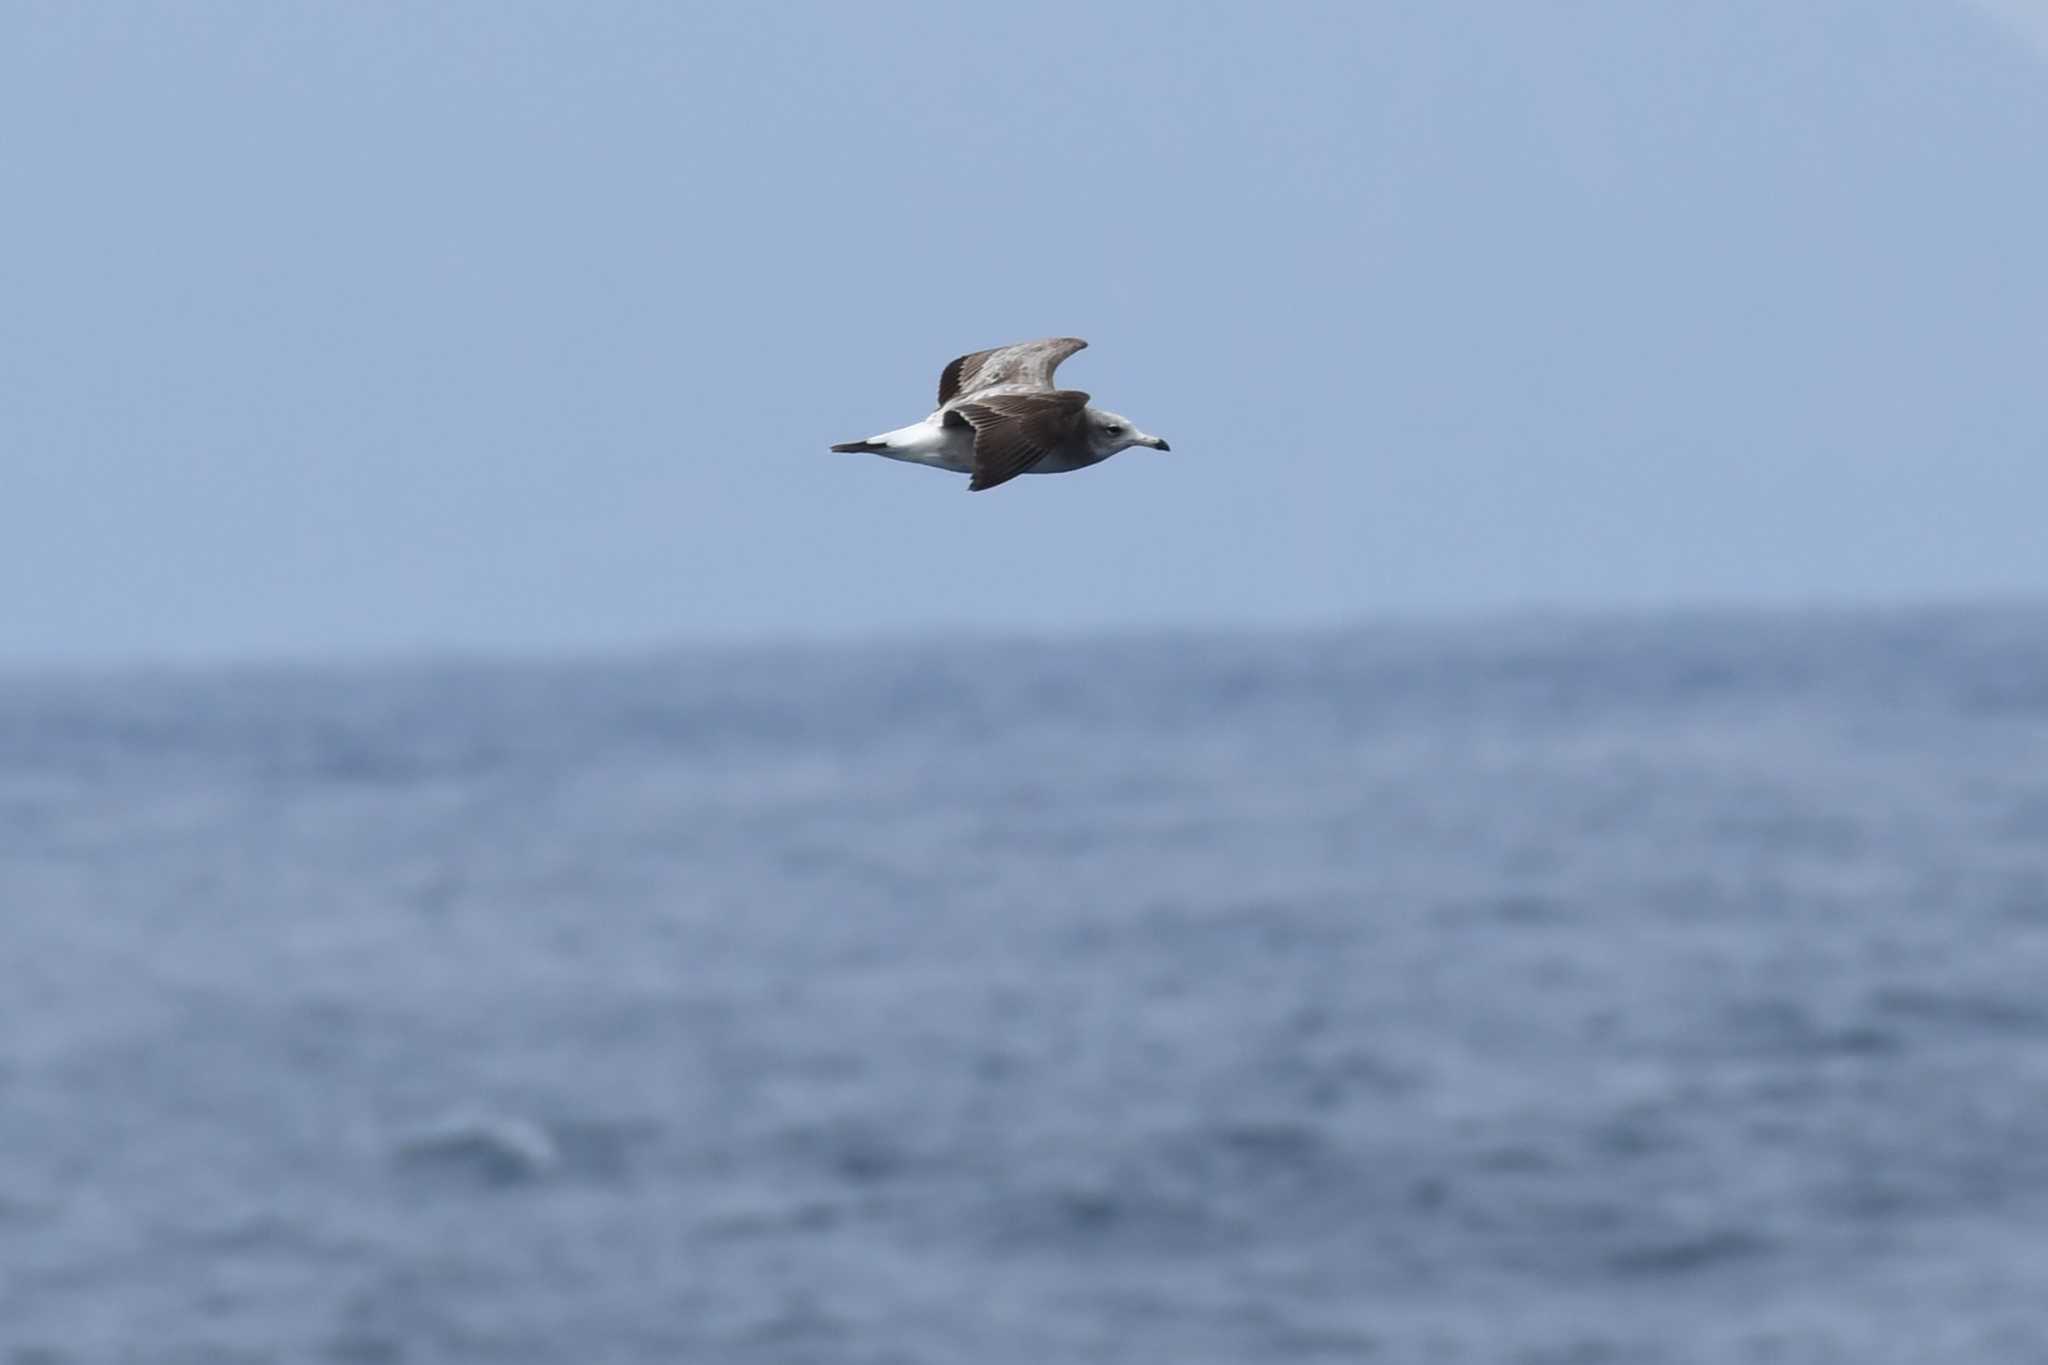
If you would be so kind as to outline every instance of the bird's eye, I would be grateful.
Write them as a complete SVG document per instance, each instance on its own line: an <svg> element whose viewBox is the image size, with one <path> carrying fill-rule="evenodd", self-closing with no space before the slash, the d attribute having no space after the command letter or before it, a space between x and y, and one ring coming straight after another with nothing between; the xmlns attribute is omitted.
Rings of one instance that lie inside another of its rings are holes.
<svg viewBox="0 0 2048 1365"><path fill-rule="evenodd" d="M1106 428L1107 434L1116 435L1122 434L1124 428L1119 425L1112 424Z"/></svg>

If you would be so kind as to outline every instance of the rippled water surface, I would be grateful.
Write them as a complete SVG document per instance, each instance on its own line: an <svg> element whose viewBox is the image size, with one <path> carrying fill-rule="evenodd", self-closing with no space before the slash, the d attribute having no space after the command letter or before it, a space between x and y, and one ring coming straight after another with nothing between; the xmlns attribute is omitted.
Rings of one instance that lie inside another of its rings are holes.
<svg viewBox="0 0 2048 1365"><path fill-rule="evenodd" d="M674 1362L2048 1361L2048 611L2008 610L1533 621L1324 634L695 653L592 663L10 675L0 679L0 1361Z"/></svg>

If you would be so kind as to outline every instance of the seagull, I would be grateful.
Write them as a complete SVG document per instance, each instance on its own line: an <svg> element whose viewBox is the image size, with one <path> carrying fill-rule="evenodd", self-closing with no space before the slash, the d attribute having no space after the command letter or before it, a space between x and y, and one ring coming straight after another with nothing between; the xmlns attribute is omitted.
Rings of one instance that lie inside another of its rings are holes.
<svg viewBox="0 0 2048 1365"><path fill-rule="evenodd" d="M942 370L937 408L922 421L863 440L832 445L834 452L870 453L970 475L969 491L989 490L1023 473L1063 473L1094 465L1133 445L1168 451L1167 441L1143 432L1121 415L1090 406L1086 392L1054 388L1053 373L1064 359L1088 346L1082 338L1046 338L977 352L955 358Z"/></svg>

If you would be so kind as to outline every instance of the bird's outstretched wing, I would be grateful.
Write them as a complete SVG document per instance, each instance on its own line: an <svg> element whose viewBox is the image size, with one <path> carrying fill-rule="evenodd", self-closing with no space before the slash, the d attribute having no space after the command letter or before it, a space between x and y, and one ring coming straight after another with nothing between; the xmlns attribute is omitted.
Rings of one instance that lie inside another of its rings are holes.
<svg viewBox="0 0 2048 1365"><path fill-rule="evenodd" d="M1052 391L1052 374L1064 359L1087 346L1086 340L1068 337L1043 339L980 351L956 358L943 369L939 390L938 406L942 408L951 402L993 387Z"/></svg>
<svg viewBox="0 0 2048 1365"><path fill-rule="evenodd" d="M960 403L953 411L974 429L974 456L969 491L981 491L999 485L1030 469L1048 454L1079 436L1089 394L1079 391L1049 390L1042 392L987 393Z"/></svg>

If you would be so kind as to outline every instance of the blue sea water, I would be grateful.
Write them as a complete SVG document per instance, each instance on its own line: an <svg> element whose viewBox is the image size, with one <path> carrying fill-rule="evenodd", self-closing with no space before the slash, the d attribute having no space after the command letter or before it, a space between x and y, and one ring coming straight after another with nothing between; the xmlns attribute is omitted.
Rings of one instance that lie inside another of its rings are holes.
<svg viewBox="0 0 2048 1365"><path fill-rule="evenodd" d="M13 674L0 678L0 1362L67 1362L1999 1362L2048 1360L2048 609L2021 608L1536 619L1305 633L716 650L614 660Z"/></svg>

